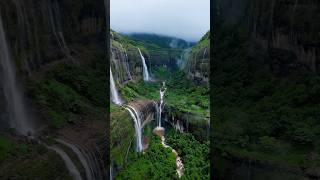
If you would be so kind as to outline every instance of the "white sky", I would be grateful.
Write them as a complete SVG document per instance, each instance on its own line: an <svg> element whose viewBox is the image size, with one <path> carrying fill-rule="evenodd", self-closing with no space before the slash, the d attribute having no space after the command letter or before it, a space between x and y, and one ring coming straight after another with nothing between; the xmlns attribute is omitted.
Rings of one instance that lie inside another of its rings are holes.
<svg viewBox="0 0 320 180"><path fill-rule="evenodd" d="M210 0L110 0L110 24L112 29L119 32L126 33L138 32L153 33L177 37L190 41L198 41L210 28Z"/></svg>

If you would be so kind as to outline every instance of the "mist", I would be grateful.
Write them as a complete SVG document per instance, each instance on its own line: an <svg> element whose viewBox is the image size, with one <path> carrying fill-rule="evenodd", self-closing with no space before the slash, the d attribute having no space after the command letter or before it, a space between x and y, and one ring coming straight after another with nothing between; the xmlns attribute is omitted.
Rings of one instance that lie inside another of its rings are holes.
<svg viewBox="0 0 320 180"><path fill-rule="evenodd" d="M187 41L196 42L210 29L210 0L110 0L110 24L112 29L118 32L125 33L150 33L171 36L183 39Z"/></svg>

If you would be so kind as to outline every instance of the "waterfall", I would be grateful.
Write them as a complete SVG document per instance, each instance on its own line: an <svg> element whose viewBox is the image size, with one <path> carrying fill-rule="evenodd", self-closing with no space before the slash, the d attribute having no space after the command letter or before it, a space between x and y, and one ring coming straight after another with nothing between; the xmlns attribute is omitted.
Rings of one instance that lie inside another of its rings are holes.
<svg viewBox="0 0 320 180"><path fill-rule="evenodd" d="M121 105L122 103L122 101L120 97L116 88L115 83L112 72L111 67L110 68L110 84L111 98L112 102L113 102L118 105Z"/></svg>
<svg viewBox="0 0 320 180"><path fill-rule="evenodd" d="M71 176L76 180L82 180L82 178L79 171L70 158L64 151L56 146L47 146L47 148L55 151L63 160Z"/></svg>
<svg viewBox="0 0 320 180"><path fill-rule="evenodd" d="M28 120L28 116L24 104L23 97L22 93L18 87L16 80L16 75L15 66L13 60L11 56L4 29L2 21L1 13L0 15L0 70L2 71L1 80L2 78L3 89L7 105L7 111L9 115L8 119L9 123L12 128L16 129L17 132L21 134L26 135L33 132L33 127L32 129L29 121Z"/></svg>
<svg viewBox="0 0 320 180"><path fill-rule="evenodd" d="M132 117L134 121L135 126L136 142L136 147L137 152L141 152L143 150L142 139L142 130L140 114L138 112L134 107L128 105L128 106L124 108L127 109Z"/></svg>
<svg viewBox="0 0 320 180"><path fill-rule="evenodd" d="M109 180L113 180L112 167L112 165L110 165L110 168L109 172L110 170L109 174L110 172L109 176Z"/></svg>
<svg viewBox="0 0 320 180"><path fill-rule="evenodd" d="M62 26L60 21L61 17L60 9L59 6L58 1L52 1L54 2L48 1L50 2L48 5L48 10L50 21L52 31L55 36L60 48L68 58L74 62L75 62L74 58L72 57L71 52L69 48L66 43L62 30Z"/></svg>
<svg viewBox="0 0 320 180"><path fill-rule="evenodd" d="M146 64L145 59L141 52L139 48L138 47L139 54L140 54L143 66L143 77L144 81L150 81L151 79L149 75L148 69Z"/></svg>
<svg viewBox="0 0 320 180"><path fill-rule="evenodd" d="M129 67L128 57L126 51L126 50L127 49L123 48L122 44L120 44L121 48L124 49L125 59L124 61L124 65L128 76L131 81L132 79L132 78Z"/></svg>
<svg viewBox="0 0 320 180"><path fill-rule="evenodd" d="M189 55L192 49L190 48L186 48L188 49L184 49L181 54L180 59L177 59L176 63L179 69L184 69L186 65Z"/></svg>
<svg viewBox="0 0 320 180"><path fill-rule="evenodd" d="M129 67L128 56L125 50L124 54L125 52L125 58L126 56L125 62L126 66L125 64L126 70L130 80L132 80L132 78Z"/></svg>
<svg viewBox="0 0 320 180"><path fill-rule="evenodd" d="M85 170L86 175L87 179L87 180L91 180L95 179L94 175L93 174L94 168L90 166L86 158L85 159L85 155L74 145L64 141L60 139L56 139L54 140L68 147L76 154L80 161L82 165Z"/></svg>
<svg viewBox="0 0 320 180"><path fill-rule="evenodd" d="M166 89L165 84L165 82L163 82L163 86L161 87L159 91L160 93L160 99L159 108L158 106L157 111L159 110L158 117L158 127L161 127L161 116L164 105L164 97Z"/></svg>

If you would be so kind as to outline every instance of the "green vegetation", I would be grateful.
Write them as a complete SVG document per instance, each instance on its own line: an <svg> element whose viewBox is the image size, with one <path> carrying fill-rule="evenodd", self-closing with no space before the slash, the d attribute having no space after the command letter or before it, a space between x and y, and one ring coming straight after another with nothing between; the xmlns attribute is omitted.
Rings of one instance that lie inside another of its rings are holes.
<svg viewBox="0 0 320 180"><path fill-rule="evenodd" d="M112 161L113 164L118 166L122 166L125 164L128 150L129 150L130 146L135 146L134 127L133 121L128 111L121 107L115 106L116 105L111 105L110 118L110 146L111 148L110 157L112 157L113 163Z"/></svg>
<svg viewBox="0 0 320 180"><path fill-rule="evenodd" d="M178 152L179 156L182 157L183 162L184 166L184 175L180 179L210 179L210 174L209 176L210 170L209 153L210 151L209 146L209 142L201 143L194 138L192 134L186 133L185 134L181 133L171 130L166 136L166 143Z"/></svg>
<svg viewBox="0 0 320 180"><path fill-rule="evenodd" d="M65 167L64 163L56 153L48 150L44 145L37 144L33 144L30 142L24 142L23 140L19 140L11 138L4 136L0 136L0 175L1 179L71 179L73 178L69 176L68 171Z"/></svg>
<svg viewBox="0 0 320 180"><path fill-rule="evenodd" d="M152 136L148 149L142 154L132 153L130 156L130 162L124 170L120 171L116 179L133 179L137 180L152 179L178 179L178 176L176 172L176 158L171 149L169 148L165 148L162 146L160 138L157 136Z"/></svg>
<svg viewBox="0 0 320 180"><path fill-rule="evenodd" d="M188 47L188 43L185 41L181 39L178 39L171 37L159 35L153 34L146 34L143 33L139 34L133 34L129 35L131 38L137 41L140 41L146 44L155 44L163 48L167 48L167 49L171 48L170 43L175 39L176 41L177 48L183 49Z"/></svg>
<svg viewBox="0 0 320 180"><path fill-rule="evenodd" d="M230 30L224 30L216 41L220 42L215 48L215 58L214 71L212 75L214 82L212 90L212 96L214 100L213 106L215 117L213 125L214 146L220 153L237 157L265 162L278 163L282 164L309 167L315 167L320 166L320 160L319 156L320 152L320 118L319 114L320 104L320 76L304 71L297 70L287 71L284 66L280 73L273 69L275 63L269 59L265 59L265 55L257 53L254 58L250 56L248 52L249 46L247 32L242 26L241 28Z"/></svg>
<svg viewBox="0 0 320 180"><path fill-rule="evenodd" d="M155 70L158 79L164 79L168 78L166 81L167 90L166 95L166 106L175 108L182 112L187 112L202 115L209 115L209 92L208 88L200 86L196 86L191 80L186 79L184 71L179 71L175 73L172 73L164 68L159 68ZM160 98L159 95L159 89L163 82L153 83L147 83L141 80L137 82L130 82L126 84L121 90L121 94L127 101L131 101L138 98L141 99L152 99L156 100Z"/></svg>
<svg viewBox="0 0 320 180"><path fill-rule="evenodd" d="M29 87L30 93L39 105L52 126L56 128L60 128L64 126L69 122L73 122L76 116L83 115L94 115L98 117L101 116L107 106L109 98L105 90L106 84L106 75L105 68L106 64L105 59L102 54L97 54L91 62L91 63L85 66L75 64L61 63L50 66L45 73L44 77L37 81L29 81Z"/></svg>

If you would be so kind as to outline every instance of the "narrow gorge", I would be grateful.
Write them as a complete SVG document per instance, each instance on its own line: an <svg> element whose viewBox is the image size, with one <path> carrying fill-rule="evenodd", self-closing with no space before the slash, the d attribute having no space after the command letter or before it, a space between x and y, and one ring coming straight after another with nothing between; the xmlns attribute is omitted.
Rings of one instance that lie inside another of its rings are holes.
<svg viewBox="0 0 320 180"><path fill-rule="evenodd" d="M209 179L209 126L210 122L209 99L209 73L210 55L209 32L194 46L190 46L188 42L169 37L158 36L163 42L167 41L168 45L164 46L154 41L145 41L145 37L157 35L140 34L126 35L110 30L111 40L111 71L115 82L110 84L112 91L117 92L123 103L117 103L114 92L110 98L112 102L110 109L111 117L110 127L111 131L111 166L113 179L156 179L167 178L176 179L180 178L191 179L198 177ZM195 161L201 164L196 165Z"/></svg>

